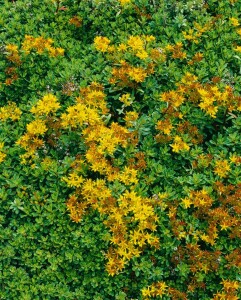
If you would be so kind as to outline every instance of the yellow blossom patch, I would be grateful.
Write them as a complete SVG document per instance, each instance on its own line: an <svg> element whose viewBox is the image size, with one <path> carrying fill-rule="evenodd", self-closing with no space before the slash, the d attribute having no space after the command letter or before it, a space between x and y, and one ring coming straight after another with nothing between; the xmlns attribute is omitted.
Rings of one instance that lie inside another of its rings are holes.
<svg viewBox="0 0 241 300"><path fill-rule="evenodd" d="M63 56L64 54L64 49L60 48L55 48L51 45L55 42L50 38L47 38L47 39L41 36L35 38L35 37L29 35L25 35L25 38L23 42L22 43L22 50L24 50L26 54L28 54L32 51L30 50L36 50L37 53L41 55L42 53L43 55L46 50L52 57L60 56Z"/></svg>
<svg viewBox="0 0 241 300"><path fill-rule="evenodd" d="M0 163L2 163L6 157L7 155L4 153L0 151Z"/></svg>
<svg viewBox="0 0 241 300"><path fill-rule="evenodd" d="M33 135L43 135L48 129L46 125L44 120L38 119L31 122L32 123L27 124L27 130L28 134Z"/></svg>
<svg viewBox="0 0 241 300"><path fill-rule="evenodd" d="M215 163L214 173L220 177L222 178L227 177L228 174L230 170L230 166L228 162L228 160L217 160Z"/></svg>
<svg viewBox="0 0 241 300"><path fill-rule="evenodd" d="M127 42L127 44L135 51L145 50L143 49L144 45L144 41L140 38L142 37L136 36L130 36Z"/></svg>
<svg viewBox="0 0 241 300"><path fill-rule="evenodd" d="M131 0L118 0L122 6L124 6L131 3L133 1Z"/></svg>
<svg viewBox="0 0 241 300"><path fill-rule="evenodd" d="M232 25L236 27L240 25L239 22L240 21L236 18L233 17L229 19Z"/></svg>
<svg viewBox="0 0 241 300"><path fill-rule="evenodd" d="M172 151L177 153L184 150L185 151L189 151L190 147L187 143L183 141L181 137L177 136L175 136L174 139L174 144L173 142L170 146L172 147Z"/></svg>
<svg viewBox="0 0 241 300"><path fill-rule="evenodd" d="M57 97L51 94L47 94L41 99L43 100L39 100L37 103L30 111L34 114L38 116L41 115L48 115L57 111L60 107L60 105L57 100Z"/></svg>
<svg viewBox="0 0 241 300"><path fill-rule="evenodd" d="M62 180L66 182L69 187L80 187L83 183L85 179L84 180L83 176L79 175L74 172L72 173L70 173L68 177L63 177Z"/></svg>
<svg viewBox="0 0 241 300"><path fill-rule="evenodd" d="M0 108L0 120L4 121L8 119L11 119L12 121L16 121L20 119L22 113L21 111L14 102L9 102L8 105Z"/></svg>
<svg viewBox="0 0 241 300"><path fill-rule="evenodd" d="M128 93L127 94L123 94L119 99L122 103L124 103L125 106L130 106L132 103L131 95Z"/></svg>
<svg viewBox="0 0 241 300"><path fill-rule="evenodd" d="M110 40L106 37L99 36L95 37L94 41L94 45L96 49L102 52L107 52L110 42Z"/></svg>
<svg viewBox="0 0 241 300"><path fill-rule="evenodd" d="M133 80L137 82L143 82L147 76L147 74L145 70L143 68L139 67L132 67L128 72L129 77Z"/></svg>

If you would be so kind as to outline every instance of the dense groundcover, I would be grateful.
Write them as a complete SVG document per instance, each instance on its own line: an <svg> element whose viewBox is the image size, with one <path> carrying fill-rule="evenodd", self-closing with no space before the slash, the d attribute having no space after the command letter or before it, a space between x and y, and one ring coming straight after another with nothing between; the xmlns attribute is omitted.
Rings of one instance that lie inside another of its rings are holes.
<svg viewBox="0 0 241 300"><path fill-rule="evenodd" d="M136 0L65 0L28 0L6 1L0 0L0 253L0 299L81 299L85 300L129 299L241 299L241 1L237 0Z"/></svg>

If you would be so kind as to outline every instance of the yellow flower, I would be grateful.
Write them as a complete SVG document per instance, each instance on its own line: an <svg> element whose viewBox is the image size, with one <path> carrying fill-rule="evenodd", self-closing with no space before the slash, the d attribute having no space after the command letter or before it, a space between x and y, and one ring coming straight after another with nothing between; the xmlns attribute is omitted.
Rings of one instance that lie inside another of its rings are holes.
<svg viewBox="0 0 241 300"><path fill-rule="evenodd" d="M41 36L34 38L34 37L29 35L25 35L25 38L22 44L22 50L24 50L28 55L32 49L35 49L38 54L43 54L45 51L46 50L48 51L51 57L55 57L59 55L64 55L64 49L60 48L55 48L50 45L52 45L54 41L50 38L48 38L46 39Z"/></svg>
<svg viewBox="0 0 241 300"><path fill-rule="evenodd" d="M124 106L130 106L132 102L131 97L132 96L128 93L126 94L124 94L118 99L126 105Z"/></svg>
<svg viewBox="0 0 241 300"><path fill-rule="evenodd" d="M147 35L146 37L145 35L145 40L148 42L154 41L157 39L152 35Z"/></svg>
<svg viewBox="0 0 241 300"><path fill-rule="evenodd" d="M47 115L51 113L51 112L55 112L59 107L60 109L60 105L57 101L57 97L51 94L47 94L40 100L38 102L30 111L34 114L39 115L43 115L43 114Z"/></svg>
<svg viewBox="0 0 241 300"><path fill-rule="evenodd" d="M129 111L128 113L127 111L124 119L126 122L126 126L128 127L132 127L134 123L138 118L138 113L135 111Z"/></svg>
<svg viewBox="0 0 241 300"><path fill-rule="evenodd" d="M230 167L227 160L217 160L215 163L214 173L223 178L227 176L228 172L230 171Z"/></svg>
<svg viewBox="0 0 241 300"><path fill-rule="evenodd" d="M230 228L230 225L226 223L228 222L225 222L225 220L221 222L220 223L221 230L225 230L226 232L226 229Z"/></svg>
<svg viewBox="0 0 241 300"><path fill-rule="evenodd" d="M4 120L11 119L13 121L19 120L22 113L21 110L17 107L15 103L9 102L10 103L6 106L0 108L0 120L6 121Z"/></svg>
<svg viewBox="0 0 241 300"><path fill-rule="evenodd" d="M236 27L240 25L238 19L232 17L232 18L229 19L232 24L232 25Z"/></svg>
<svg viewBox="0 0 241 300"><path fill-rule="evenodd" d="M107 52L110 42L110 40L106 37L99 36L95 37L94 41L94 45L96 49L102 52Z"/></svg>
<svg viewBox="0 0 241 300"><path fill-rule="evenodd" d="M128 76L129 74L130 78L137 82L143 82L145 79L147 75L147 74L144 69L140 67L141 68L137 67L135 67L131 68L128 72Z"/></svg>
<svg viewBox="0 0 241 300"><path fill-rule="evenodd" d="M236 154L232 154L229 159L230 159L231 162L235 164L240 164L241 162L241 157L237 156Z"/></svg>
<svg viewBox="0 0 241 300"><path fill-rule="evenodd" d="M156 126L157 129L161 131L165 134L169 135L170 134L172 129L173 129L173 126L170 120L162 120L158 121L158 122Z"/></svg>
<svg viewBox="0 0 241 300"><path fill-rule="evenodd" d="M188 144L182 140L179 136L175 136L174 139L174 143L170 145L172 148L173 152L176 152L177 153L183 150L186 151L188 151L190 148Z"/></svg>
<svg viewBox="0 0 241 300"><path fill-rule="evenodd" d="M18 52L18 46L17 46L13 44L8 44L10 45L6 45L6 50L10 52Z"/></svg>
<svg viewBox="0 0 241 300"><path fill-rule="evenodd" d="M144 50L140 50L142 51L138 51L136 54L137 57L141 59L146 59L148 57L148 53Z"/></svg>
<svg viewBox="0 0 241 300"><path fill-rule="evenodd" d="M40 135L44 134L47 130L47 128L44 121L39 119L32 121L31 123L27 124L27 132L32 135Z"/></svg>
<svg viewBox="0 0 241 300"><path fill-rule="evenodd" d="M56 50L56 56L61 55L59 56L63 56L64 55L64 51L66 51L62 48L57 47Z"/></svg>
<svg viewBox="0 0 241 300"><path fill-rule="evenodd" d="M123 6L127 4L131 3L132 0L119 0L120 4Z"/></svg>
<svg viewBox="0 0 241 300"><path fill-rule="evenodd" d="M110 54L111 53L114 52L116 48L115 47L114 45L110 45L107 50Z"/></svg>
<svg viewBox="0 0 241 300"><path fill-rule="evenodd" d="M143 50L144 43L142 39L138 36L130 36L127 42L128 44L132 49L137 51L138 50Z"/></svg>
<svg viewBox="0 0 241 300"><path fill-rule="evenodd" d="M62 180L66 182L68 186L73 187L80 187L84 181L85 179L80 174L80 176L75 173L70 173L68 177L63 177Z"/></svg>
<svg viewBox="0 0 241 300"><path fill-rule="evenodd" d="M191 205L192 204L193 204L191 200L190 199L186 197L187 198L182 199L182 202L185 208L186 209L190 207Z"/></svg>
<svg viewBox="0 0 241 300"><path fill-rule="evenodd" d="M123 52L127 50L127 46L123 43L119 44L119 46L117 48L118 51L123 51Z"/></svg>
<svg viewBox="0 0 241 300"><path fill-rule="evenodd" d="M142 293L143 297L151 297L151 291L149 287L147 288L142 289Z"/></svg>
<svg viewBox="0 0 241 300"><path fill-rule="evenodd" d="M240 27L237 31L238 34L241 35L241 29Z"/></svg>
<svg viewBox="0 0 241 300"><path fill-rule="evenodd" d="M0 162L1 164L4 160L6 156L6 154L2 152L0 152Z"/></svg>
<svg viewBox="0 0 241 300"><path fill-rule="evenodd" d="M241 52L241 46L237 46L234 50L240 52Z"/></svg>
<svg viewBox="0 0 241 300"><path fill-rule="evenodd" d="M222 279L222 283L225 290L234 289L236 290L239 289L240 285L241 284L237 281L223 280Z"/></svg>
<svg viewBox="0 0 241 300"><path fill-rule="evenodd" d="M125 167L123 171L118 175L118 179L122 182L127 185L133 184L137 184L138 183L137 174L138 174L137 170L129 168L130 167Z"/></svg>

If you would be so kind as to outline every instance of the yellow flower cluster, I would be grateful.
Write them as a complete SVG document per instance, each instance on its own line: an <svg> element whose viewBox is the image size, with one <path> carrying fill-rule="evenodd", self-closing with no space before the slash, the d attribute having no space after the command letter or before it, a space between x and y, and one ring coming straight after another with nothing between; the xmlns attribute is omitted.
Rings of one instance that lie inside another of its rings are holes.
<svg viewBox="0 0 241 300"><path fill-rule="evenodd" d="M67 113L63 113L61 116L62 126L65 128L69 127L74 128L85 125L94 125L100 123L101 123L100 117L97 110L98 109L87 107L83 104L79 103L78 104L71 106L67 108Z"/></svg>
<svg viewBox="0 0 241 300"><path fill-rule="evenodd" d="M176 95L174 94L169 98L166 96L163 100L169 103L169 102L173 101L172 98L178 98L178 96L182 99L186 97L192 102L200 107L204 111L213 118L215 118L218 111L219 107L225 107L230 113L234 110L241 111L241 97L234 94L233 88L227 84L223 89L219 88L217 84L202 84L197 81L198 78L194 75L190 73L186 73L181 82L176 84L178 88L176 92L175 90ZM163 98L167 93L165 93L160 96Z"/></svg>
<svg viewBox="0 0 241 300"><path fill-rule="evenodd" d="M61 117L62 125L65 128L69 127L74 128L80 126L87 125L85 126L91 125L91 126L103 124L102 116L107 114L108 112L107 106L105 100L106 95L104 94L102 86L96 83L92 83L89 87L80 89L80 96L76 98L77 104L67 107L67 112L63 113Z"/></svg>
<svg viewBox="0 0 241 300"><path fill-rule="evenodd" d="M103 52L109 52L109 58L114 61L115 66L112 70L112 77L110 80L111 85L116 83L121 86L126 86L135 87L137 83L144 82L147 76L154 73L154 67L156 63L161 61L165 61L165 54L159 49L151 47L150 44L151 42L155 41L155 37L151 35L142 35L140 36L131 36L127 39L126 43L121 43L116 46L114 45L110 45L110 40L105 37L97 36L94 40L94 45L97 50ZM134 66L129 63L123 59L124 52L127 52L134 56L138 57L146 63L145 67L141 66ZM145 59L149 58L149 60Z"/></svg>
<svg viewBox="0 0 241 300"><path fill-rule="evenodd" d="M45 39L44 37L34 37L29 35L25 35L25 38L22 44L22 50L24 50L28 55L32 49L37 50L35 51L39 54L43 54L45 52L43 51L48 51L49 55L52 57L60 56L64 55L64 49L60 48L54 48L52 45L54 41L50 38Z"/></svg>
<svg viewBox="0 0 241 300"><path fill-rule="evenodd" d="M132 80L134 80L134 81L139 83L140 82L144 82L145 78L147 77L147 73L146 72L143 68L139 67L133 67L129 69L127 73Z"/></svg>
<svg viewBox="0 0 241 300"><path fill-rule="evenodd" d="M27 133L30 135L43 135L47 130L47 128L44 120L38 119L31 122L32 123L27 124Z"/></svg>
<svg viewBox="0 0 241 300"><path fill-rule="evenodd" d="M9 102L8 105L0 108L0 121L4 121L8 119L11 119L12 121L16 121L20 119L22 113L20 109L18 108L14 102Z"/></svg>
<svg viewBox="0 0 241 300"><path fill-rule="evenodd" d="M110 40L106 37L99 36L95 37L94 41L94 45L97 50L103 52L107 52L110 42Z"/></svg>
<svg viewBox="0 0 241 300"><path fill-rule="evenodd" d="M56 112L60 106L60 105L57 100L57 97L51 94L47 94L40 100L37 103L30 111L32 113L36 115L37 116L44 115L48 115L52 112Z"/></svg>
<svg viewBox="0 0 241 300"><path fill-rule="evenodd" d="M70 173L68 177L63 177L62 180L66 182L69 187L80 187L84 181L84 177L81 175L79 175L75 172L71 172L73 173Z"/></svg>
<svg viewBox="0 0 241 300"><path fill-rule="evenodd" d="M222 284L224 289L227 290L232 290L230 289L238 290L241 286L239 282L238 281L224 280L223 279Z"/></svg>
<svg viewBox="0 0 241 300"><path fill-rule="evenodd" d="M224 106L228 105L229 109L229 110L233 110L234 108L233 104L236 102L230 102L230 99L233 100L232 89L230 86L226 86L224 92L220 91L217 86L214 86L206 89L205 88L201 88L197 89L198 92L201 97L201 101L200 102L199 107L207 112L211 117L215 117L218 109L218 106ZM217 106L214 105L215 102Z"/></svg>
<svg viewBox="0 0 241 300"><path fill-rule="evenodd" d="M155 223L158 219L154 212L153 203L153 199L142 198L133 191L127 191L117 199L113 198L111 191L106 185L105 180L99 179L95 180L85 179L75 173L73 173L63 179L69 186L82 187L76 193L69 198L67 205L72 220L76 222L80 221L82 216L89 207L91 207L98 210L100 214L104 214L106 217L105 225L110 229L111 235L110 241L113 245L106 255L107 260L106 268L109 274L113 276L120 271L128 260L135 256L139 256L142 251L144 245L149 245L159 249L159 239L147 231L155 231L156 227ZM135 228L130 229L132 223L137 224ZM125 168L124 173L130 171ZM129 177L125 180L131 180Z"/></svg>
<svg viewBox="0 0 241 300"><path fill-rule="evenodd" d="M182 33L185 40L192 41L197 44L198 42L199 44L199 39L203 34L205 32L211 29L212 25L212 22L207 22L207 23L202 25L196 22L194 22L194 28L191 28L187 31L183 31Z"/></svg>
<svg viewBox="0 0 241 300"><path fill-rule="evenodd" d="M21 59L19 53L18 46L12 44L8 44L7 46L6 44L7 58L8 60L17 65L21 64Z"/></svg>
<svg viewBox="0 0 241 300"><path fill-rule="evenodd" d="M240 299L237 295L236 296L237 292L240 288L240 282L236 281L227 280L223 279L222 282L224 292L219 292L215 294L213 299L211 300L216 300L229 299L236 300Z"/></svg>
<svg viewBox="0 0 241 300"><path fill-rule="evenodd" d="M228 160L217 160L216 162L215 160L215 164L214 173L216 174L220 177L222 178L227 177L228 174L230 170L230 166L228 162Z"/></svg>
<svg viewBox="0 0 241 300"><path fill-rule="evenodd" d="M100 110L101 115L102 114L107 114L109 110L108 111L107 105L105 100L106 96L103 90L103 86L102 85L95 82L92 82L88 87L80 89L80 96L76 99L78 103L80 103L84 104L88 107L98 108L96 109Z"/></svg>
<svg viewBox="0 0 241 300"><path fill-rule="evenodd" d="M131 95L128 93L127 94L123 94L119 99L125 106L130 106L132 103Z"/></svg>
<svg viewBox="0 0 241 300"><path fill-rule="evenodd" d="M148 53L145 51L144 46L145 46L144 41L140 36L130 36L127 42L128 46L136 53L136 56L142 59L144 59L148 57Z"/></svg>
<svg viewBox="0 0 241 300"><path fill-rule="evenodd" d="M127 41L127 45L129 46L136 56L140 58L141 59L145 59L149 56L147 51L148 47L147 43L149 43L156 40L154 36L148 36L142 35L144 36L130 36Z"/></svg>
<svg viewBox="0 0 241 300"><path fill-rule="evenodd" d="M167 102L169 106L168 105L168 110L169 110L177 108L183 104L185 100L184 96L178 91L174 91L170 90L172 91L165 92L161 94L160 100L164 102Z"/></svg>
<svg viewBox="0 0 241 300"><path fill-rule="evenodd" d="M159 120L156 125L156 129L157 129L167 135L169 135L170 134L172 129L173 129L173 126L170 119L167 119L163 120Z"/></svg>
<svg viewBox="0 0 241 300"><path fill-rule="evenodd" d="M88 127L88 129L83 131L84 136L87 143L87 144L91 143L95 143L97 153L101 154L102 155L107 154L112 155L116 149L117 145L121 145L125 148L127 146L127 142L125 138L128 133L127 129L121 126L116 123L112 123L110 128L106 127L104 124L96 126L91 127L91 132Z"/></svg>
<svg viewBox="0 0 241 300"><path fill-rule="evenodd" d="M161 297L168 294L168 287L165 282L158 281L160 282L156 282L146 288L142 289L142 293L143 299L149 299L149 297Z"/></svg>
<svg viewBox="0 0 241 300"><path fill-rule="evenodd" d="M136 83L144 82L148 74L148 70L145 69L141 67L136 67L132 66L126 62L124 61L122 62L121 63L121 67L114 67L112 70L113 79L112 77L110 81L113 84L117 82L118 82L122 85L127 86L133 86L133 82Z"/></svg>
<svg viewBox="0 0 241 300"><path fill-rule="evenodd" d="M135 122L138 118L138 113L135 111L128 111L130 112L126 112L124 119L126 122L126 126L129 127L133 127L135 124Z"/></svg>
<svg viewBox="0 0 241 300"><path fill-rule="evenodd" d="M97 36L94 40L94 45L97 50L103 52L124 52L128 50L128 49L136 56L143 60L147 58L148 58L149 54L148 55L147 49L149 49L149 47L148 43L155 41L155 37L153 36L143 35L141 36L130 36L127 41L125 45L125 43L120 43L118 46L110 45L110 41L107 37Z"/></svg>
<svg viewBox="0 0 241 300"><path fill-rule="evenodd" d="M124 6L132 2L132 0L118 0L122 6Z"/></svg>
<svg viewBox="0 0 241 300"><path fill-rule="evenodd" d="M182 199L182 203L183 205L186 209L190 207L192 205L195 207L209 207L211 206L213 202L212 198L208 195L208 192L204 189L203 189L199 191L191 191L189 197Z"/></svg>
<svg viewBox="0 0 241 300"><path fill-rule="evenodd" d="M27 161L28 158L31 161L38 156L37 149L44 146L44 140L38 137L45 134L51 126L54 128L53 122L57 120L55 117L55 114L58 108L60 108L60 104L58 102L57 97L49 93L43 96L29 111L37 117L32 122L28 123L26 127L27 131L24 135L20 137L16 144L21 146L27 152L20 156L24 165ZM51 118L48 117L52 114ZM55 119L54 121L53 116Z"/></svg>
<svg viewBox="0 0 241 300"><path fill-rule="evenodd" d="M186 52L183 52L183 44L180 42L175 43L177 44L171 45L167 45L165 48L165 49L167 52L171 52L172 54L172 56L171 57L175 59L185 59L187 56Z"/></svg>
<svg viewBox="0 0 241 300"><path fill-rule="evenodd" d="M118 200L116 205L112 208L110 206L110 212L105 223L110 229L112 236L111 241L113 245L109 250L106 256L108 260L106 267L109 274L113 276L120 271L128 260L135 256L139 256L143 249L143 247L149 245L159 249L159 239L147 230L155 231L156 227L155 223L158 219L154 212L153 201L152 199L142 198L133 191L126 191ZM129 225L134 223L138 223L134 229L129 230Z"/></svg>
<svg viewBox="0 0 241 300"><path fill-rule="evenodd" d="M4 143L2 142L0 142L0 162L1 164L4 160L6 156L6 154L2 152L3 146L4 148Z"/></svg>
<svg viewBox="0 0 241 300"><path fill-rule="evenodd" d="M232 17L229 19L231 23L234 27L238 27L240 24L238 19L233 17Z"/></svg>
<svg viewBox="0 0 241 300"><path fill-rule="evenodd" d="M26 164L28 158L31 162L32 159L37 157L37 149L43 146L45 144L44 143L43 139L39 138L38 136L44 135L47 131L48 129L46 125L46 121L41 119L35 119L27 125L27 131L24 135L20 137L16 143L16 144L21 146L21 147L27 152L20 156L22 164Z"/></svg>
<svg viewBox="0 0 241 300"><path fill-rule="evenodd" d="M178 136L175 136L174 139L174 144L173 142L170 146L172 147L172 151L177 153L181 151L189 151L190 148L188 144L182 140L182 138Z"/></svg>

